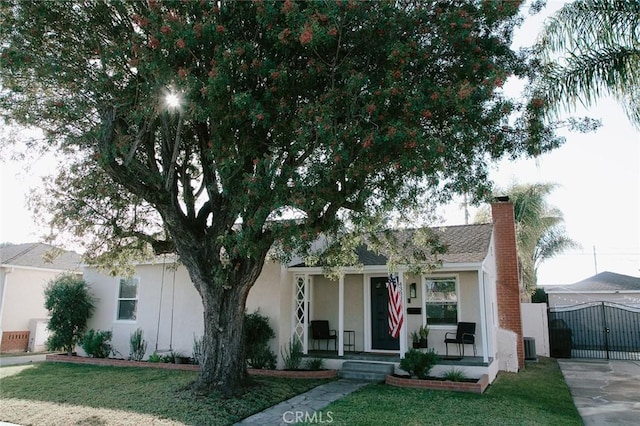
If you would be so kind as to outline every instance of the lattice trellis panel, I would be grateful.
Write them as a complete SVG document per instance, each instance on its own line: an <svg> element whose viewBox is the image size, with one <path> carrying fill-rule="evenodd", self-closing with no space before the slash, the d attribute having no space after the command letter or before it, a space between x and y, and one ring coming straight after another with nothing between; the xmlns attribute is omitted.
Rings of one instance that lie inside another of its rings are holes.
<svg viewBox="0 0 640 426"><path fill-rule="evenodd" d="M294 312L294 319L293 336L291 337L298 339L300 343L304 346L304 336L306 325L308 322L306 317L307 313L305 308L306 302L307 277L303 275L297 275L295 278Z"/></svg>

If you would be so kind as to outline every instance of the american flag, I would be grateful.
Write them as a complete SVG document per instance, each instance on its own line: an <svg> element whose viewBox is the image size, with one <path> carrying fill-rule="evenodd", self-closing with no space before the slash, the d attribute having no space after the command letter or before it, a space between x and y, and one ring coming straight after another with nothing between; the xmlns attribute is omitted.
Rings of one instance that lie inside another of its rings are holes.
<svg viewBox="0 0 640 426"><path fill-rule="evenodd" d="M388 295L388 320L389 334L394 338L398 338L403 322L402 299L401 289L397 277L390 275L387 283Z"/></svg>

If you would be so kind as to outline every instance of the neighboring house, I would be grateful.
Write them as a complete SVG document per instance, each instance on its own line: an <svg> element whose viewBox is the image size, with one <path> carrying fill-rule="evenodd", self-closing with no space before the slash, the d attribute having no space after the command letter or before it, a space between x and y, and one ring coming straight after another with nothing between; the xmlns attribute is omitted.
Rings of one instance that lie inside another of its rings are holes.
<svg viewBox="0 0 640 426"><path fill-rule="evenodd" d="M0 245L0 351L4 352L44 350L44 343L48 335L46 328L48 313L44 306L44 289L50 281L63 272L73 272L80 273L80 265L81 257L77 253L61 250L49 245L40 243L15 244Z"/></svg>
<svg viewBox="0 0 640 426"><path fill-rule="evenodd" d="M586 279L570 285L563 285L545 286L544 289L548 295L550 307L557 307L575 305L592 302L597 302L602 301L615 303L632 307L640 308L640 278L606 271Z"/></svg>
<svg viewBox="0 0 640 426"><path fill-rule="evenodd" d="M477 356L473 357L473 347L466 345L464 359L459 361L469 375L488 374L492 381L499 370L516 371L524 366L523 347L513 205L503 198L492 205L493 223L433 228L447 249L440 257L441 265L426 275L411 275L405 267L398 267L396 272L402 285L405 320L398 339L391 339L387 332L387 291L385 286L389 273L385 257L363 249L358 252L361 265L344 269L344 275L338 280L326 279L320 267L308 267L299 261L284 265L272 261L266 263L247 300L247 312L257 310L269 317L276 334L271 347L276 354L294 338L300 338L305 353L311 353L318 343L325 349L325 342L313 342L309 325L310 320L328 320L331 328L337 330L337 350L324 364L331 368L340 368L342 362L355 354L366 361L366 356L376 354L398 360L411 346L409 334L425 323L430 326L429 345L441 355L445 354L445 332L455 332L458 321L476 323ZM137 328L141 328L148 343L147 354L172 350L190 355L194 340L203 334L203 314L202 303L183 266L175 266L175 258L166 256L136 267L136 275L131 278L105 276L92 267L85 268L84 277L99 301L97 310L89 325L93 329L112 330L114 347L125 358L129 352L129 337ZM450 345L450 354L457 355L457 348Z"/></svg>

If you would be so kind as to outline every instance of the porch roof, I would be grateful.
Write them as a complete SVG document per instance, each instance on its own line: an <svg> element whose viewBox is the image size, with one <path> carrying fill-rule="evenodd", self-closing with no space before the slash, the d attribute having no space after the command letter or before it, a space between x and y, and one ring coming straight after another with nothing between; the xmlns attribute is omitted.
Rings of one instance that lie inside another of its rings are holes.
<svg viewBox="0 0 640 426"><path fill-rule="evenodd" d="M430 232L445 249L444 253L430 256L425 260L428 262L440 261L444 263L480 263L485 259L488 253L493 228L493 224L474 224L470 225L463 225L428 228ZM369 249L364 244L356 249L359 264L366 266L386 265L388 258L384 253L377 253ZM400 243L410 241L418 230L414 229L396 231L396 237ZM290 263L289 267L302 267L306 266L302 259L297 258Z"/></svg>

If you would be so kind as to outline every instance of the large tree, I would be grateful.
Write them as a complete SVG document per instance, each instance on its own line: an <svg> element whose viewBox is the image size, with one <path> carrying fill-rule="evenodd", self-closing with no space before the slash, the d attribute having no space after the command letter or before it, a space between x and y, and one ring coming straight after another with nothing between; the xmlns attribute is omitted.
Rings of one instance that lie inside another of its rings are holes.
<svg viewBox="0 0 640 426"><path fill-rule="evenodd" d="M204 310L204 360L194 388L205 391L216 387L228 393L238 391L246 374L242 335L245 301L272 247L283 253L304 252L320 234L335 236L349 223L351 230L367 227L393 209L405 211L417 205L444 200L457 191L487 192L487 163L504 155L536 154L553 148L561 142L536 117L541 105L536 99L523 105L505 97L500 87L511 76L530 76L533 71L526 61L510 49L512 30L519 21L519 1L249 2L221 1L72 1L36 2L2 1L0 39L2 75L1 112L11 120L45 129L47 145L67 153L67 163L48 193L56 224L84 238L94 237L88 252L103 261L152 245L158 253L176 250L201 298Z"/></svg>
<svg viewBox="0 0 640 426"><path fill-rule="evenodd" d="M578 103L588 106L595 104L601 97L611 95L623 106L630 120L636 127L640 127L640 37L640 2L636 0L576 0L565 5L547 20L537 44L536 49L544 71L538 82L538 89L541 97L547 99L547 107L556 114L564 109L572 110Z"/></svg>

